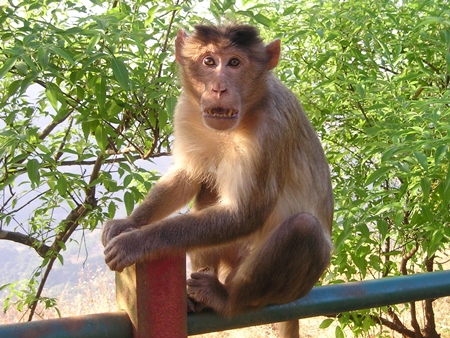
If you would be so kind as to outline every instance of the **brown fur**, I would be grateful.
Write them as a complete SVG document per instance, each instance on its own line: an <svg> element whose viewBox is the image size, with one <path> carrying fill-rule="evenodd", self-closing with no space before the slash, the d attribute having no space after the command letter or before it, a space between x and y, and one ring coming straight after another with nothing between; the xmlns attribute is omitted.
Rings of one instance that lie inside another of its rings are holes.
<svg viewBox="0 0 450 338"><path fill-rule="evenodd" d="M105 223L102 239L105 246L105 260L111 269L118 271L138 261L168 253L189 251L194 271L187 283L191 309L195 310L206 306L226 315L231 315L270 304L285 303L307 294L328 266L332 247L330 238L333 212L333 201L328 167L321 145L298 100L271 72L278 62L280 47L279 39L264 46L255 28L243 25L231 26L198 26L192 36L180 30L176 43L176 59L180 66L183 91L179 99L174 118L174 164L170 172L157 183L140 206L126 220L112 220ZM285 337L298 337L298 324L294 321L284 323L281 331ZM193 199L194 206L190 213L166 218Z"/></svg>

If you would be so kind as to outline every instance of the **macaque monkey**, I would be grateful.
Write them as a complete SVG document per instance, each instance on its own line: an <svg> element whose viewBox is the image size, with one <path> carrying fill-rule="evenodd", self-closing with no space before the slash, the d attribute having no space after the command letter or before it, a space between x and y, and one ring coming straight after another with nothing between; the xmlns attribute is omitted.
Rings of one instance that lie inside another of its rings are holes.
<svg viewBox="0 0 450 338"><path fill-rule="evenodd" d="M329 264L332 245L330 238L333 214L333 201L329 170L321 145L297 98L270 71L277 65L280 54L280 39L265 45L254 27L243 25L212 26L198 25L192 35L179 31L176 40L176 60L180 66L182 90L174 116L173 167L155 185L142 203L128 218L107 221L103 229L102 240L105 247L105 261L112 270L119 271L139 261L172 253L189 252L193 271L187 283L189 309L195 311L205 307L211 308L218 313L230 316L250 309L289 302L307 294L321 276ZM284 322L281 329L283 337L298 337L298 321ZM189 213L167 217L192 201L193 206Z"/></svg>

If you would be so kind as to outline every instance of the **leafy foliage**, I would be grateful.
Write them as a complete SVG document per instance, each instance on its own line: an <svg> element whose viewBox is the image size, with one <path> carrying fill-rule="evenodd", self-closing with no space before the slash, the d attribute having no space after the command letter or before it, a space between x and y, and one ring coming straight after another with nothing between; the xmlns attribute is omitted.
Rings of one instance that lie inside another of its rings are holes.
<svg viewBox="0 0 450 338"><path fill-rule="evenodd" d="M180 19L191 3L179 1L144 1L135 6L124 2L109 4L94 1L88 9L84 2L49 2L21 1L0 8L2 27L11 27L0 32L3 43L0 58L0 120L0 185L3 200L0 217L3 236L14 241L24 241L31 246L43 257L42 266L45 271L40 288L24 302L33 310L55 258L64 261L61 253L76 228L94 229L103 219L114 217L119 203L124 199L127 212L131 211L157 177L134 163L139 159L149 159L170 153L171 117L178 93L174 78L175 67L170 49ZM24 215L20 211L34 209L30 215ZM29 283L34 285L36 275ZM121 192L127 190L123 198Z"/></svg>
<svg viewBox="0 0 450 338"><path fill-rule="evenodd" d="M283 13L271 28L284 37L284 27L289 26L292 33L285 40L286 53L280 75L299 95L320 133L332 168L336 206L335 255L326 280L337 282L375 278L440 269L448 256L450 233L450 170L449 133L450 117L449 102L450 39L449 10L445 1L384 1L380 2L360 1L348 2L324 1L301 6L279 8L277 13ZM355 333L364 335L383 319L378 309L341 316L343 326L352 326ZM411 303L413 329L408 329L408 336L436 336L434 322L427 320L421 332L415 316L415 304ZM382 322L389 325L400 320L391 306L383 311L393 322ZM433 317L431 301L426 301L427 316ZM399 327L406 329L406 323Z"/></svg>
<svg viewBox="0 0 450 338"><path fill-rule="evenodd" d="M280 78L300 97L323 142L332 170L336 206L335 255L323 282L334 283L441 269L448 256L450 225L450 135L450 10L444 0L323 1L285 2L244 1L239 7L233 0L211 0L207 5L212 21L239 20L257 25L265 39L282 38L284 54L277 71ZM122 201L129 213L157 177L145 171L134 161L164 155L170 151L171 117L178 93L172 47L176 28L206 21L195 14L199 1L158 1L118 2L108 5L101 1L84 2L68 1L39 3L23 0L0 8L2 27L12 27L0 31L3 44L0 50L0 180L3 202L0 219L3 228L17 228L9 236L18 240L20 231L28 236L22 242L33 247L43 258L44 275L58 256L62 262L61 250L75 228L94 228L105 218L112 218ZM418 325L414 303L410 304L412 327L400 321L397 306L338 315L337 337L344 337L344 326L351 327L355 335L382 334L373 325L385 325L393 329L401 329L406 336L437 336L434 323L432 301L426 301L427 320L422 328ZM26 296L30 308L40 296L40 288L32 283L35 297ZM19 213L32 205L35 211L25 219ZM29 94L37 87L41 88L35 99ZM332 321L326 320L322 327L328 327Z"/></svg>

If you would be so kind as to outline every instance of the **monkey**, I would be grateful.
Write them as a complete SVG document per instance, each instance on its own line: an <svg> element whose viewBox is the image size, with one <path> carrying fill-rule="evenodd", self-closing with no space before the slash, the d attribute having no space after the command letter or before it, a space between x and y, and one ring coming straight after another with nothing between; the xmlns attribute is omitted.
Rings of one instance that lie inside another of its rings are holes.
<svg viewBox="0 0 450 338"><path fill-rule="evenodd" d="M105 262L111 269L119 272L136 262L169 254L189 252L193 271L187 281L189 311L199 311L206 306L220 314L231 316L271 304L283 304L304 296L309 292L329 265L332 249L331 232L333 217L333 198L329 167L320 141L297 98L272 72L279 62L281 43L279 38L265 45L256 27L244 24L223 25L197 25L191 35L180 29L175 40L175 59L178 64L182 89L174 113L173 165L151 189L143 201L127 218L106 221L103 227L102 241L105 246ZM298 337L298 319L281 324L282 337ZM189 212L176 215L172 214L192 202Z"/></svg>

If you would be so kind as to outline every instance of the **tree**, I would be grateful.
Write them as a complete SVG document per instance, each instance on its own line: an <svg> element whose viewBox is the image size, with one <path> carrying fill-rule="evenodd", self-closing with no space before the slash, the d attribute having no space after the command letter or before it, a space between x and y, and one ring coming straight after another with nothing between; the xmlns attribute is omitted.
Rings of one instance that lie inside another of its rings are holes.
<svg viewBox="0 0 450 338"><path fill-rule="evenodd" d="M296 3L249 1L237 6L234 0L210 0L208 11L213 22L220 22L227 18L257 25L265 39L282 38L284 51L277 73L302 101L323 142L332 170L336 207L334 237L335 255L323 283L333 283L406 274L441 269L448 256L450 233L450 153L449 149L450 15L446 1L384 0L380 2L327 0ZM0 50L0 188L2 195L0 236L32 246L42 258L41 268L30 282L29 296L18 303L30 308L30 320L38 300L53 306L55 301L41 297L42 288L55 260L62 261L64 245L76 228L94 229L106 218L112 218L123 201L128 213L139 202L157 177L134 163L138 159L148 159L170 153L171 114L178 94L172 48L175 29L206 21L195 14L197 1L162 1L114 2L108 6L100 1L85 2L67 1L39 3L23 0L0 8L2 27L11 27L0 31L3 44ZM365 336L369 332L383 337L385 326L408 337L437 337L432 301L425 301L425 324L420 328L415 303L407 304L412 326L399 320L401 309L394 306L342 314L325 321L323 327L338 319L337 337L343 336L342 327L349 326L356 335ZM30 86L42 88L35 103L28 96ZM30 207L35 209L28 217L20 217L20 212Z"/></svg>
<svg viewBox="0 0 450 338"><path fill-rule="evenodd" d="M298 92L321 135L332 168L336 206L335 255L327 279L332 283L415 273L419 271L431 271L442 268L442 263L448 261L450 230L450 166L449 137L450 27L448 4L444 1L387 1L380 2L368 1L324 1L298 6L294 5L280 8L273 29L278 29L279 35L288 24L292 33L284 41L289 51L285 55L282 71L283 80ZM435 326L432 299L425 302L425 324L420 328L415 303L409 304L411 326L399 319L399 308L391 307L339 315L339 321L344 326L351 326L355 334L366 335L375 324L382 324L408 337L438 337ZM338 326L337 336L344 335Z"/></svg>
<svg viewBox="0 0 450 338"><path fill-rule="evenodd" d="M40 297L47 278L57 258L63 263L62 251L76 229L93 229L105 219L114 217L118 203L124 202L128 213L142 197L157 177L135 165L136 159L147 159L167 155L170 151L171 116L178 92L174 78L175 67L170 49L180 20L190 5L189 1L143 1L135 5L124 2L108 4L95 0L88 9L84 2L61 1L11 1L9 6L0 7L2 27L10 27L1 31L0 78L0 166L0 189L2 193L0 238L17 242L33 247L42 258L42 265L30 280L26 299L18 299L18 306L30 308L29 319L33 317L37 303L42 300L48 306L54 306L54 300ZM30 92L39 92L35 100L30 98ZM23 211L32 209L31 213L23 218Z"/></svg>

